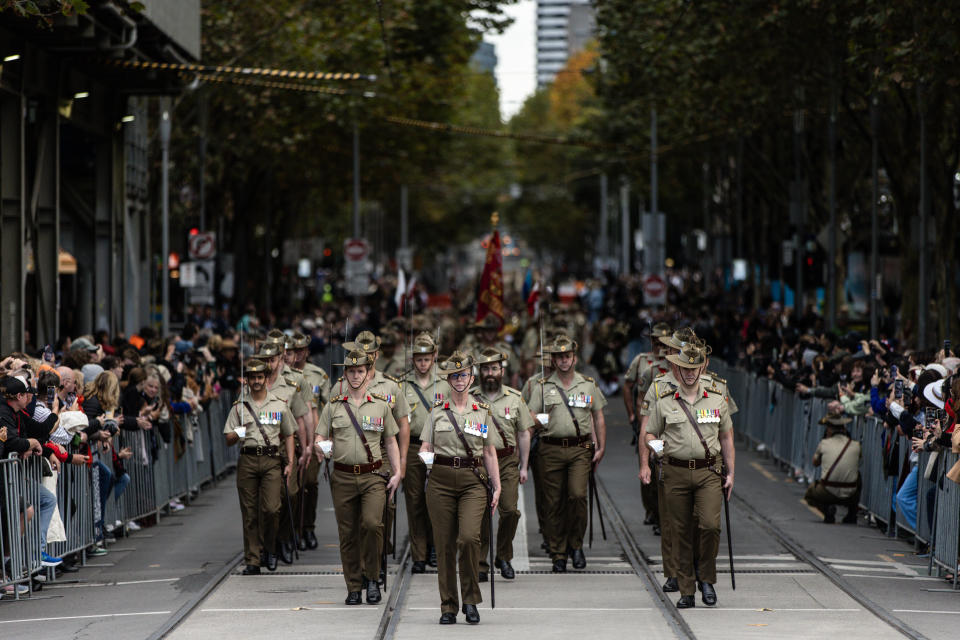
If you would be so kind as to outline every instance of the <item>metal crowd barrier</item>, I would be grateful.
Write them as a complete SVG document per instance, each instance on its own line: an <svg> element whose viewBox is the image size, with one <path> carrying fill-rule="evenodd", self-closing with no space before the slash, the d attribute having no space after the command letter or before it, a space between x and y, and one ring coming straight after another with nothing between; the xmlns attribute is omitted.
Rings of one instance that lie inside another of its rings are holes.
<svg viewBox="0 0 960 640"><path fill-rule="evenodd" d="M957 585L960 537L960 486L945 478L945 473L957 460L957 454L941 451L928 479L924 477L931 454L922 451L917 462L917 522L914 528L903 518L897 518L896 495L901 484L900 480L912 467L909 454L911 444L910 439L893 432L875 417L857 416L848 427L851 436L861 443L863 455L860 472L862 481L861 506L887 527L888 536L896 536L898 529L913 534L918 546L922 543L930 546L930 570L935 564L955 574L954 589ZM766 378L714 361L710 366L725 378L741 412L734 418L735 429L752 445L763 450L797 477L811 484L819 477L820 469L812 466L812 457L823 435L819 420L826 412L828 400L820 398L803 398ZM899 455L889 454L894 448Z"/></svg>
<svg viewBox="0 0 960 640"><path fill-rule="evenodd" d="M187 419L183 419L184 450L176 457L174 443L164 443L157 431L119 431L117 448L131 447L133 456L122 462L123 471L130 476L129 484L118 499L115 495L117 470L109 454L94 453L94 460L100 460L114 472L114 482L105 502L103 516L105 525L160 515L172 499L184 498L237 465L238 447L227 447L222 432L224 422L232 403L232 394L223 393L199 414L196 424ZM0 588L15 584L32 584L31 577L41 570L39 494L43 463L38 456L23 460L14 457L0 461L0 546L4 560L0 568ZM66 541L48 543L47 552L54 557L78 553L82 563L86 558L85 553L100 537L96 525L101 516L99 488L102 478L96 463L88 466L62 465L56 487L58 508L64 527ZM27 507L33 505L33 518L25 518ZM192 443L187 438L187 429L192 430Z"/></svg>

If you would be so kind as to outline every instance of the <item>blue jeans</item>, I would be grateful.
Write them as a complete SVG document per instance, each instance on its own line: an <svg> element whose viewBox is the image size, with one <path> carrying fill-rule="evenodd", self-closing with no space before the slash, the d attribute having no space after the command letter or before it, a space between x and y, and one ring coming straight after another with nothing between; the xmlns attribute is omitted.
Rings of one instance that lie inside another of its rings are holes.
<svg viewBox="0 0 960 640"><path fill-rule="evenodd" d="M45 551L46 545L47 532L55 510L57 506L57 499L55 495L47 489L38 483L36 483L36 489L38 493L38 506L41 543L41 551Z"/></svg>
<svg viewBox="0 0 960 640"><path fill-rule="evenodd" d="M119 502L121 497L131 480L131 477L125 471L122 475L114 478L113 486L113 490L115 502L119 510Z"/></svg>
<svg viewBox="0 0 960 640"><path fill-rule="evenodd" d="M917 523L918 485L918 467L914 466L909 473L900 489L896 495L896 507L897 517L901 520L901 524L905 524L915 531Z"/></svg>

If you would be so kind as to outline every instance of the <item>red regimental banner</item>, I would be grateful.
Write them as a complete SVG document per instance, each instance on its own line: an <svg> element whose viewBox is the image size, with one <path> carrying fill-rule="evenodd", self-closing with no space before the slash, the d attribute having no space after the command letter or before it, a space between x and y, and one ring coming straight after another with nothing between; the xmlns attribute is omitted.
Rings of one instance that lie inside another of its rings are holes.
<svg viewBox="0 0 960 640"><path fill-rule="evenodd" d="M481 276L477 309L477 318L478 322L488 315L495 315L500 321L501 327L504 319L503 296L502 261L501 243L498 230L494 230L488 246L484 268Z"/></svg>

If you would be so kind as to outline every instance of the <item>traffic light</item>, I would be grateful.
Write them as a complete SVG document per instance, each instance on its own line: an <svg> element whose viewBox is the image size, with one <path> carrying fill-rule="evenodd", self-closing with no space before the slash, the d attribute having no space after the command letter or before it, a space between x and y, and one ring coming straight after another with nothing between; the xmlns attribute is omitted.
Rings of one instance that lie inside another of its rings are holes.
<svg viewBox="0 0 960 640"><path fill-rule="evenodd" d="M826 279L825 274L827 265L825 253L817 246L813 251L806 253L804 257L803 271L804 285L805 288L817 288L825 286Z"/></svg>

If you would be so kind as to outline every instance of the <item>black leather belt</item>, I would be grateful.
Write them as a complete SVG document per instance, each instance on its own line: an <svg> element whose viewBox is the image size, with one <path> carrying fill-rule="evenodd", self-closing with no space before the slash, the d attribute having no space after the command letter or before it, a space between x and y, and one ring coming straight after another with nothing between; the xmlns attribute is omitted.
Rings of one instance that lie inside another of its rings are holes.
<svg viewBox="0 0 960 640"><path fill-rule="evenodd" d="M276 446L270 445L272 446L245 446L240 449L241 453L245 455L258 456L276 456L279 452L279 448Z"/></svg>
<svg viewBox="0 0 960 640"><path fill-rule="evenodd" d="M512 455L516 450L514 446L508 446L502 449L499 449L496 451L498 459L506 457Z"/></svg>
<svg viewBox="0 0 960 640"><path fill-rule="evenodd" d="M422 444L421 438L414 436L411 435L410 440L410 444L418 444L416 445Z"/></svg>
<svg viewBox="0 0 960 640"><path fill-rule="evenodd" d="M589 443L592 447L592 440L590 436L584 436L564 438L541 436L540 441L547 444L563 447L583 446L584 444ZM589 446L585 448L590 448Z"/></svg>
<svg viewBox="0 0 960 640"><path fill-rule="evenodd" d="M448 466L454 468L479 468L482 464L482 458L450 457L438 455L435 455L434 460L434 465Z"/></svg>
<svg viewBox="0 0 960 640"><path fill-rule="evenodd" d="M334 462L334 470L350 473L356 475L370 473L380 468L383 464L382 460L379 460L372 463L355 465L351 465L337 462Z"/></svg>
<svg viewBox="0 0 960 640"><path fill-rule="evenodd" d="M717 460L715 456L709 458L684 460L675 458L668 456L666 459L667 463L672 466L684 468L692 470L715 467Z"/></svg>

